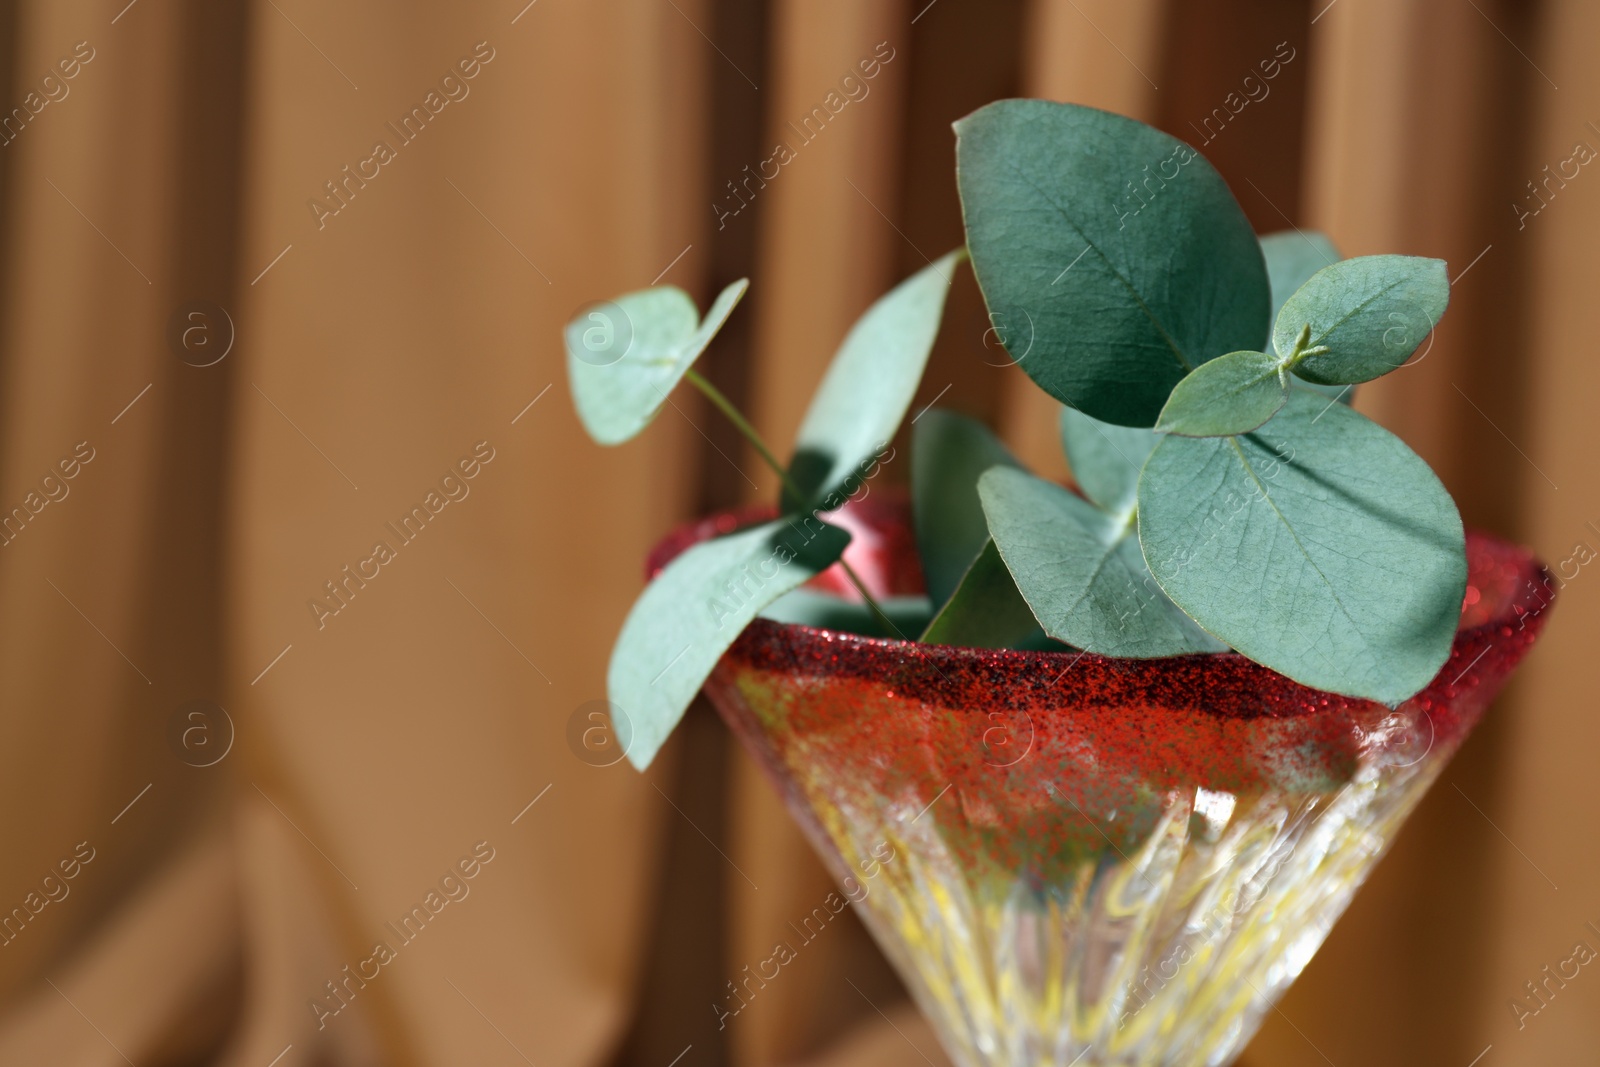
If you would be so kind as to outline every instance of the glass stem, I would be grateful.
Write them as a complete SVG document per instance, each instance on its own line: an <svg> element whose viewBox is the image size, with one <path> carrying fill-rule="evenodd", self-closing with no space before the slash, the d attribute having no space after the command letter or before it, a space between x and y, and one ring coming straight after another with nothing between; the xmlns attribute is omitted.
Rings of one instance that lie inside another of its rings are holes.
<svg viewBox="0 0 1600 1067"><path fill-rule="evenodd" d="M786 491L796 502L803 501L806 496L755 429L735 406L713 385L691 367L685 373L685 379L697 388L733 425L756 450L763 460L779 477ZM850 564L841 557L838 564L866 603L882 620L891 632L904 637L872 595Z"/></svg>

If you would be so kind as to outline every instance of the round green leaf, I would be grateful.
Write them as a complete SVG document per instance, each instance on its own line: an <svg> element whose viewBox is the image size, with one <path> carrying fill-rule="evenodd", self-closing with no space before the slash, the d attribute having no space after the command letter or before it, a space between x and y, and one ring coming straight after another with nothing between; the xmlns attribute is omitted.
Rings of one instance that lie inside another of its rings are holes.
<svg viewBox="0 0 1600 1067"><path fill-rule="evenodd" d="M650 763L724 652L758 613L836 561L851 538L845 530L810 519L781 519L692 546L670 562L645 589L631 609L612 652L607 675L608 699L625 713L617 719L618 737L629 760L641 770Z"/></svg>
<svg viewBox="0 0 1600 1067"><path fill-rule="evenodd" d="M591 437L602 445L617 445L637 435L654 417L680 379L710 343L748 288L748 280L742 279L725 287L701 322L692 299L679 288L666 286L636 291L584 310L564 330L570 388L580 420Z"/></svg>
<svg viewBox="0 0 1600 1067"><path fill-rule="evenodd" d="M1299 388L1325 397L1331 401L1337 401L1348 406L1353 404L1356 386L1352 384L1340 385L1331 385L1311 382L1303 379L1295 378L1291 383L1291 388Z"/></svg>
<svg viewBox="0 0 1600 1067"><path fill-rule="evenodd" d="M1145 567L1129 516L1109 517L1068 490L1021 471L1001 467L987 471L979 481L979 492L994 542L1029 609L1049 636L1090 652L1119 657L1157 657L1222 649L1169 601Z"/></svg>
<svg viewBox="0 0 1600 1067"><path fill-rule="evenodd" d="M1444 260L1388 255L1351 258L1319 271L1287 300L1276 320L1272 341L1279 354L1288 357L1306 324L1311 326L1309 346L1325 346L1329 351L1304 358L1292 367L1293 373L1306 381L1327 385L1351 384L1369 381L1403 365L1441 319L1449 300L1449 281Z"/></svg>
<svg viewBox="0 0 1600 1067"><path fill-rule="evenodd" d="M1215 437L1246 433L1262 425L1283 407L1289 395L1289 384L1282 360L1269 354L1251 351L1241 351L1228 354L1202 365L1180 382L1169 398L1155 426L1159 433L1199 437Z"/></svg>
<svg viewBox="0 0 1600 1067"><path fill-rule="evenodd" d="M1311 687L1393 704L1412 696L1430 682L1449 656L1467 580L1463 528L1452 499L1426 464L1393 435L1343 405L1295 389L1281 414L1252 435L1223 438L1167 437L1147 461L1139 486L1139 532L1145 560L1169 597L1204 628L1250 658Z"/></svg>
<svg viewBox="0 0 1600 1067"><path fill-rule="evenodd" d="M790 468L791 478L806 496L802 501L792 500L785 491L784 510L832 509L854 490L852 484L894 436L912 400L937 334L952 274L966 251L956 250L933 262L874 303L852 327L829 367L801 423Z"/></svg>
<svg viewBox="0 0 1600 1067"><path fill-rule="evenodd" d="M912 428L911 480L914 528L928 595L934 606L944 605L990 537L976 487L981 473L996 465L1021 466L983 422L941 409L929 409L918 416Z"/></svg>
<svg viewBox="0 0 1600 1067"><path fill-rule="evenodd" d="M1107 423L1152 426L1173 386L1194 367L1228 351L1265 348L1270 296L1264 260L1253 230L1222 178L1193 148L1144 124L1100 110L1039 100L1005 100L986 106L956 123L958 180L971 259L995 328L1011 355L1042 388L1061 401Z"/></svg>

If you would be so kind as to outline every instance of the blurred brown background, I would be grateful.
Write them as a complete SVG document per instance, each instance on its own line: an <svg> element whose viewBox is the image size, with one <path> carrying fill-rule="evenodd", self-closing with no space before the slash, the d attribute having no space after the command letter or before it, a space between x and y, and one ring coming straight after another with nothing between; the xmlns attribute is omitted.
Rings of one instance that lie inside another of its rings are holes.
<svg viewBox="0 0 1600 1067"><path fill-rule="evenodd" d="M943 1064L944 1058L859 925L840 923L722 1030L711 1004L829 884L771 792L702 708L647 775L585 763L568 730L584 703L599 698L609 644L640 583L641 554L674 521L776 489L697 399L684 394L635 445L604 451L585 441L565 395L558 329L583 303L660 280L705 298L733 277L752 276L753 292L708 357L708 373L782 443L848 323L891 283L961 241L949 122L995 97L1037 94L1140 116L1203 147L1261 230L1317 226L1345 251L1445 256L1456 284L1451 309L1426 359L1364 391L1359 405L1418 447L1454 491L1469 522L1533 545L1553 564L1600 542L1592 344L1600 179L1572 166L1577 145L1600 147L1600 6L1578 0L479 0L435 5L295 0L17 0L0 5L0 143L0 508L24 507L0 546L1 910L28 907L0 943L0 1064L274 1065L435 1064ZM1247 1065L1594 1064L1600 1056L1600 979L1586 970L1521 1024L1509 1004L1600 925L1593 644L1600 631L1600 578L1577 572L1544 640L1246 1055ZM1040 469L1060 471L1048 409L998 351L968 279L960 283L922 396L991 419ZM877 54L882 69L773 180L732 190L860 61ZM375 979L328 994L475 847L474 876ZM476 447L476 477L370 580L350 579L379 539Z"/></svg>

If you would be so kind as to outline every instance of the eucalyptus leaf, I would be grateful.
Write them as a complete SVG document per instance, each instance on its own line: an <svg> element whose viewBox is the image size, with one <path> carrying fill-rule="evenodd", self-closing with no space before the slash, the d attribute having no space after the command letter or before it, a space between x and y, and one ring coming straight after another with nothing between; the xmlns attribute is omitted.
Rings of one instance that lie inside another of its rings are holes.
<svg viewBox="0 0 1600 1067"><path fill-rule="evenodd" d="M983 422L949 411L931 408L919 415L912 428L911 482L914 528L928 595L934 605L945 605L990 537L976 487L981 473L996 465L1021 466Z"/></svg>
<svg viewBox="0 0 1600 1067"><path fill-rule="evenodd" d="M1271 315L1274 320L1288 298L1321 269L1339 262L1342 258L1329 238L1317 231L1289 230L1261 236L1259 242L1265 259L1271 293Z"/></svg>
<svg viewBox="0 0 1600 1067"><path fill-rule="evenodd" d="M1283 360L1266 352L1240 351L1222 356L1199 367L1178 384L1165 405L1155 427L1161 433L1198 437L1214 437L1247 433L1265 423L1285 405L1290 388Z"/></svg>
<svg viewBox="0 0 1600 1067"><path fill-rule="evenodd" d="M958 183L974 270L995 327L1012 358L1051 396L1103 421L1144 428L1153 424L1173 386L1196 366L1225 352L1266 347L1270 293L1262 251L1248 221L1220 175L1189 145L1132 119L1085 107L1038 100L1005 100L986 106L956 123Z"/></svg>
<svg viewBox="0 0 1600 1067"><path fill-rule="evenodd" d="M1330 400L1338 401L1348 406L1353 404L1356 388L1354 384L1332 385L1311 382L1300 378L1294 378L1291 382L1291 389L1300 389L1320 395Z"/></svg>
<svg viewBox="0 0 1600 1067"><path fill-rule="evenodd" d="M1037 645L1044 632L1023 598L993 541L986 538L980 551L962 578L955 592L922 635L922 642L977 648L1013 648Z"/></svg>
<svg viewBox="0 0 1600 1067"><path fill-rule="evenodd" d="M1289 356L1302 330L1310 324L1310 345L1327 347L1326 353L1307 356L1292 367L1294 374L1307 381L1327 385L1353 384L1371 380L1403 365L1437 324L1449 303L1449 280L1444 260L1405 256L1383 255L1352 258L1322 269L1289 298L1276 319L1272 341L1280 355Z"/></svg>
<svg viewBox="0 0 1600 1067"><path fill-rule="evenodd" d="M1115 515L1127 513L1134 507L1140 469L1162 437L1149 429L1118 426L1100 421L1073 409L1064 407L1058 419L1062 441L1074 479L1086 497L1103 511Z"/></svg>
<svg viewBox="0 0 1600 1067"><path fill-rule="evenodd" d="M648 765L683 714L720 657L759 612L836 561L851 538L845 530L813 520L780 519L690 547L670 562L649 584L630 611L612 652L607 679L609 700L625 713L617 721L620 742L630 761L641 770Z"/></svg>
<svg viewBox="0 0 1600 1067"><path fill-rule="evenodd" d="M1238 438L1165 438L1146 463L1139 487L1139 533L1146 561L1167 595L1201 625L1249 658L1309 686L1392 704L1411 697L1432 679L1449 656L1467 580L1463 528L1452 499L1426 464L1392 434L1344 406L1295 389L1282 412L1258 431Z"/></svg>
<svg viewBox="0 0 1600 1067"><path fill-rule="evenodd" d="M564 331L570 387L580 420L591 437L602 445L617 445L637 435L654 417L680 379L710 343L747 290L749 281L742 279L725 287L701 322L693 300L679 288L668 286L639 290L590 308L569 322Z"/></svg>
<svg viewBox="0 0 1600 1067"><path fill-rule="evenodd" d="M1219 650L1224 647L1208 636L1167 599L1144 564L1131 516L1108 516L1066 489L1026 473L1001 467L985 473L978 486L993 540L1027 605L1049 636L1091 652L1118 657L1153 657Z"/></svg>
<svg viewBox="0 0 1600 1067"><path fill-rule="evenodd" d="M933 262L874 303L852 327L830 365L801 423L789 472L806 499L796 501L785 489L784 510L830 510L855 489L851 484L894 436L913 398L937 334L954 269L966 253L958 249Z"/></svg>

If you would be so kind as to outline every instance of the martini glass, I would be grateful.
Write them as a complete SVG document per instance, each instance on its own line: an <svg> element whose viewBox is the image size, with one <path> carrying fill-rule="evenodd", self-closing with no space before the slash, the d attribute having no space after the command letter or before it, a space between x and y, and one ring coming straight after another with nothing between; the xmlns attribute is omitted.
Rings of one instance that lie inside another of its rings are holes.
<svg viewBox="0 0 1600 1067"><path fill-rule="evenodd" d="M1321 943L1399 829L1537 636L1549 598L1542 567L1524 551L1484 535L1468 534L1469 587L1451 657L1429 688L1395 708L1307 688L1233 653L1133 661L1079 653L971 649L873 638L758 618L725 654L704 688L723 718L762 766L936 1029L949 1055L963 1067L1199 1066L1229 1064ZM855 535L847 559L877 595L918 594L921 581L904 498L881 492L836 516ZM685 546L765 515L722 515L679 531L656 549L652 571ZM847 597L851 590L833 568L812 585Z"/></svg>

